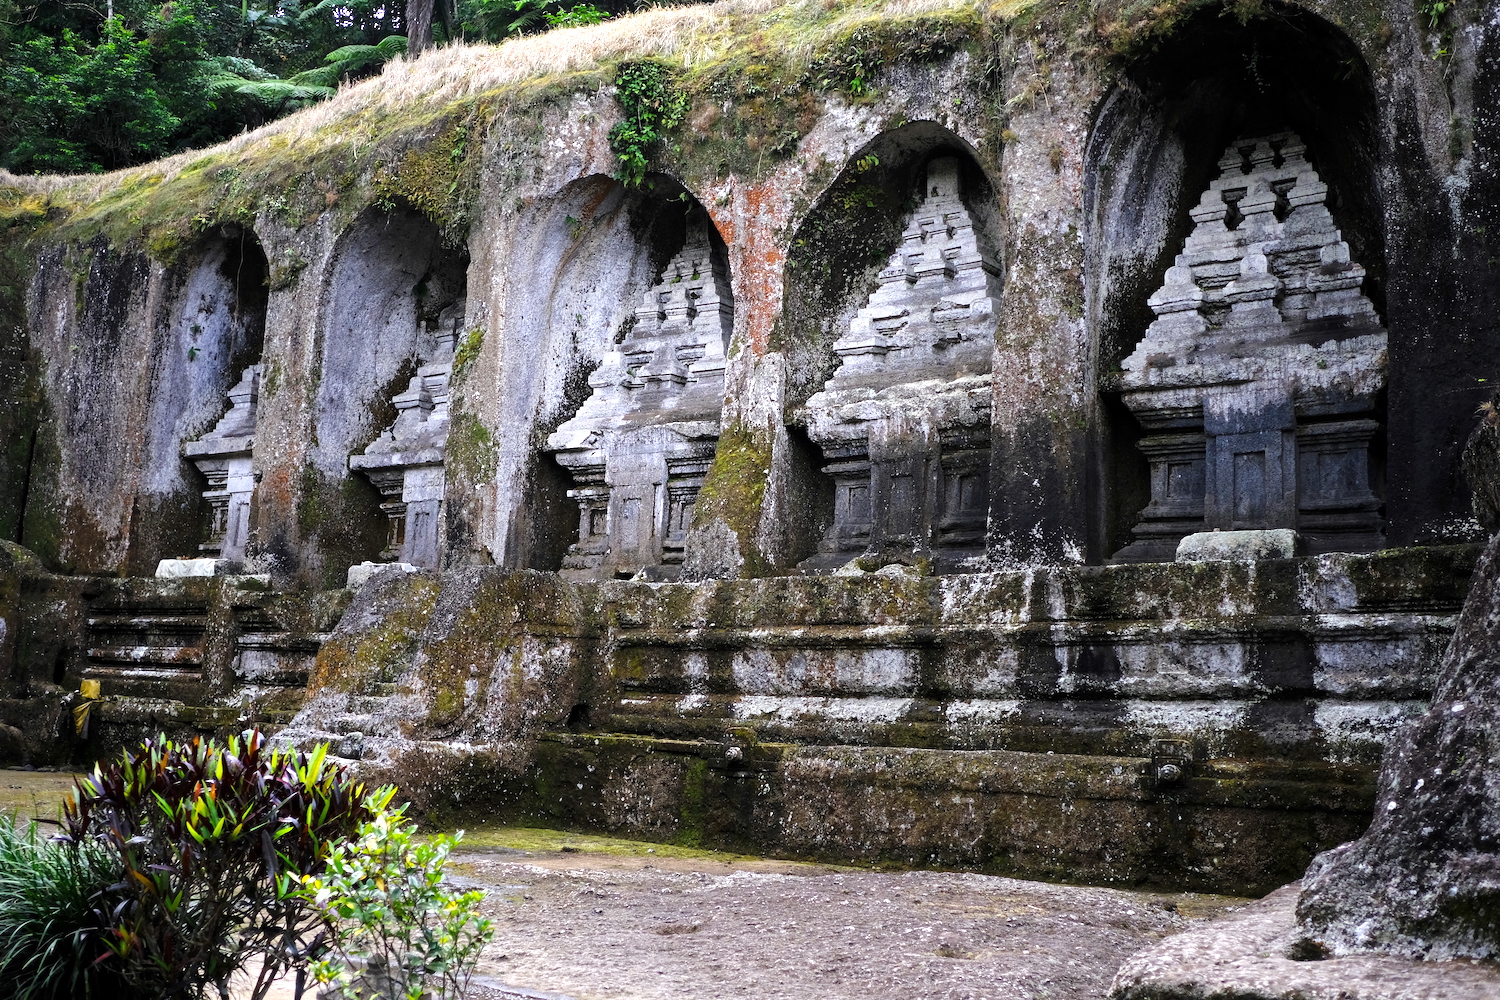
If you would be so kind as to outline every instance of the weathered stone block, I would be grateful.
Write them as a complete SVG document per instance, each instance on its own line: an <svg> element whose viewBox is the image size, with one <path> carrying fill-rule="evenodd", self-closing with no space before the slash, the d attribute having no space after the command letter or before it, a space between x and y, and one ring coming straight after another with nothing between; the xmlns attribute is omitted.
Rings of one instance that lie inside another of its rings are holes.
<svg viewBox="0 0 1500 1000"><path fill-rule="evenodd" d="M1175 560L1179 562L1224 561L1249 561L1292 558L1300 553L1301 541L1296 531L1289 529L1252 530L1199 532L1185 536L1178 544Z"/></svg>

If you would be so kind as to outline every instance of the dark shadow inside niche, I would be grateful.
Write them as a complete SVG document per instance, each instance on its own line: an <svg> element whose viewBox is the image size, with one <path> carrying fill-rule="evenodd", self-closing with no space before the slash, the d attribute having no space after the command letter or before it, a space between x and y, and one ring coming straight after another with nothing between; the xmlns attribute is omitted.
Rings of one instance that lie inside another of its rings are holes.
<svg viewBox="0 0 1500 1000"><path fill-rule="evenodd" d="M1354 258L1366 268L1363 290L1384 316L1385 257L1378 169L1378 127L1373 83L1360 53L1338 29L1316 17L1269 3L1263 16L1243 25L1221 8L1204 8L1187 20L1169 40L1131 66L1123 83L1101 104L1091 136L1085 164L1085 207L1089 217L1091 264L1095 264L1096 324L1101 369L1111 371L1129 354L1153 317L1145 299L1156 289L1193 226L1189 213L1218 172L1217 160L1236 139L1291 130L1307 144L1307 158L1329 188L1328 206Z"/></svg>
<svg viewBox="0 0 1500 1000"><path fill-rule="evenodd" d="M1001 215L993 187L967 142L936 122L920 121L886 132L858 150L809 212L793 238L786 266L783 310L772 331L772 348L783 353L787 362L786 406L792 410L820 390L839 364L831 348L878 285L877 276L899 245L902 231L919 202L928 163L939 156L955 156L960 163L963 200L993 249L1003 248Z"/></svg>
<svg viewBox="0 0 1500 1000"><path fill-rule="evenodd" d="M1099 402L1097 473L1107 485L1111 502L1101 505L1101 522L1098 533L1102 543L1091 555L1090 562L1098 562L1102 556L1119 551L1129 543L1140 512L1150 500L1149 462L1138 446L1143 430L1117 393L1103 393Z"/></svg>
<svg viewBox="0 0 1500 1000"><path fill-rule="evenodd" d="M570 731L575 732L586 731L591 727L591 707L585 703L578 703L572 707L565 722L565 727Z"/></svg>
<svg viewBox="0 0 1500 1000"><path fill-rule="evenodd" d="M609 350L625 341L635 327L644 294L657 282L673 257L684 248L690 232L706 232L714 265L729 274L727 246L704 206L677 180L667 175L650 173L638 189L629 189L603 174L583 178L565 187L539 217L537 238L543 243L531 266L546 277L547 287L533 298L538 342L566 338L566 342L541 346L561 351L561 389L538 417L526 478L528 493L516 527L524 538L519 565L552 572L561 568L569 549L580 537L580 502L567 494L577 485L570 474L546 448L547 438L575 415L593 392L588 380Z"/></svg>
<svg viewBox="0 0 1500 1000"><path fill-rule="evenodd" d="M262 245L253 232L238 226L226 226L222 231L226 249L219 270L231 290L231 308L235 321L248 332L242 355L234 359L231 366L252 364L259 360L263 351L266 317L269 298L269 264Z"/></svg>
<svg viewBox="0 0 1500 1000"><path fill-rule="evenodd" d="M782 530L784 534L782 550L790 555L788 561L792 566L817 552L820 539L834 522L835 484L833 478L822 471L824 462L821 450L808 438L805 428L788 425L787 474L786 500L790 516L783 519Z"/></svg>
<svg viewBox="0 0 1500 1000"><path fill-rule="evenodd" d="M528 569L555 571L561 568L569 546L578 539L580 514L577 502L567 495L573 487L572 478L550 453L538 450L532 466L528 508L530 515L531 540L528 549Z"/></svg>
<svg viewBox="0 0 1500 1000"><path fill-rule="evenodd" d="M407 538L400 463L352 471L349 458L361 453L396 421L396 396L408 390L420 367L451 352L462 339L469 256L466 249L446 246L435 223L412 209L399 207L391 211L368 209L341 239L326 295L311 461L303 473L303 530L316 535L317 571L327 585L339 585L348 564L394 558L391 540ZM432 520L433 547L443 534Z"/></svg>
<svg viewBox="0 0 1500 1000"><path fill-rule="evenodd" d="M1306 143L1308 160L1329 188L1328 206L1354 259L1367 269L1363 289L1383 318L1385 309L1385 253L1378 169L1378 125L1373 83L1360 52L1337 28L1310 14L1275 3L1264 5L1261 15L1244 24L1225 7L1205 7L1186 19L1171 37L1129 67L1123 80L1099 106L1086 155L1084 199L1088 226L1087 307L1102 398L1094 431L1094 516L1087 553L1092 562L1118 549L1149 490L1147 467L1134 448L1142 430L1111 388L1112 381L1155 317L1147 303L1193 228L1190 211L1219 172L1217 162L1234 140L1291 130Z"/></svg>

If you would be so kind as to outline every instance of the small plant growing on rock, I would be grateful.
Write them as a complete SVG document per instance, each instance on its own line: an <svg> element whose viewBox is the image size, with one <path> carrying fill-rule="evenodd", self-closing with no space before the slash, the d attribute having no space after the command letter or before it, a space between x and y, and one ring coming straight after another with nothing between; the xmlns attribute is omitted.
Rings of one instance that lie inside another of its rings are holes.
<svg viewBox="0 0 1500 1000"><path fill-rule="evenodd" d="M672 68L661 62L643 60L621 63L617 69L615 81L617 99L625 112L624 120L614 126L609 133L609 143L619 162L616 178L627 187L639 187L645 179L652 154L665 135L682 122L688 107L687 95L674 86Z"/></svg>
<svg viewBox="0 0 1500 1000"><path fill-rule="evenodd" d="M323 874L304 878L303 894L336 928L331 953L312 967L318 982L332 985L336 995L354 1000L457 1000L464 995L482 947L493 937L493 925L477 911L483 891L455 892L444 886L441 873L451 850L461 837L438 836L424 842L416 839L413 825L402 825L403 810L381 811L361 827L357 840L334 848Z"/></svg>

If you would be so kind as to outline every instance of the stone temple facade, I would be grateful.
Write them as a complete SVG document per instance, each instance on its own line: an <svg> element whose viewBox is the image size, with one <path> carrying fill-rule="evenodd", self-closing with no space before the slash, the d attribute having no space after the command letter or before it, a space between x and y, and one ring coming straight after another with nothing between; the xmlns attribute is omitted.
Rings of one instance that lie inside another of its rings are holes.
<svg viewBox="0 0 1500 1000"><path fill-rule="evenodd" d="M1234 142L1218 163L1220 172L1191 213L1195 227L1159 289L1147 300L1157 318L1123 366L1123 399L1146 431L1139 446L1150 462L1151 499L1134 530L1135 541L1115 556L1122 561L1171 559L1182 537L1200 531L1296 529L1312 552L1374 550L1383 546L1381 476L1376 448L1382 428L1379 401L1387 382L1387 335L1371 302L1360 291L1364 276L1326 207L1328 189L1306 158L1306 147L1296 135L1286 132Z"/></svg>
<svg viewBox="0 0 1500 1000"><path fill-rule="evenodd" d="M859 5L885 56L857 96L817 53L843 53L848 19L723 3L650 10L574 32L626 55L656 53L687 108L637 184L624 183L610 136L626 111L591 43L576 47L577 71L521 80L544 39L442 48L217 150L101 177L39 181L0 174L0 279L0 370L0 714L38 764L82 764L144 734L224 732L254 722L304 744L326 740L411 793L416 812L582 828L860 863L952 866L1073 881L1260 894L1301 876L1314 855L1361 835L1377 806L1380 756L1433 699L1483 537L1458 455L1500 375L1494 317L1500 316L1500 24L1479 0L1457 0L1441 28L1395 0L1175 5L908 5ZM694 40L711 34L756 55L797 93L783 100ZM64 700L95 679L104 687L88 743L61 733ZM306 184L286 179L297 148L318 149Z"/></svg>
<svg viewBox="0 0 1500 1000"><path fill-rule="evenodd" d="M1001 281L999 264L962 200L959 161L945 156L929 163L920 203L902 234L901 243L879 276L879 286L832 348L841 363L822 391L810 398L800 413L812 441L820 448L835 490L833 523L820 542L818 553L801 564L805 570L833 571L861 555L900 561L924 559L949 572L983 556L988 493L991 378L990 367Z"/></svg>
<svg viewBox="0 0 1500 1000"><path fill-rule="evenodd" d="M683 562L692 509L714 455L720 429L726 355L735 311L724 263L714 255L706 230L696 229L641 300L633 327L587 380L592 392L576 414L548 438L547 447L576 484L569 494L579 505L578 538L563 560L562 574L575 579L629 577L641 572L669 578Z"/></svg>

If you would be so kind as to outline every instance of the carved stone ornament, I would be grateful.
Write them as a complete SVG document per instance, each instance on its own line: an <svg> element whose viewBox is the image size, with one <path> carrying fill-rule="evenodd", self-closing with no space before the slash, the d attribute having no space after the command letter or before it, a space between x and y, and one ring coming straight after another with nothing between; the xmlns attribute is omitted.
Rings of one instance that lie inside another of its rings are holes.
<svg viewBox="0 0 1500 1000"><path fill-rule="evenodd" d="M631 332L607 354L588 382L593 391L576 414L548 438L547 446L575 483L569 494L579 505L579 537L565 555L561 574L574 580L631 576L643 570L659 578L674 577L683 561L692 508L713 458L719 436L727 349L733 321L733 302L725 264L713 253L706 229L691 230L684 246L667 264L658 282L644 294Z"/></svg>
<svg viewBox="0 0 1500 1000"><path fill-rule="evenodd" d="M931 560L940 571L953 571L982 556L988 499L992 358L1001 284L999 266L962 199L959 161L945 156L928 164L923 198L903 232L901 244L879 276L879 286L832 348L842 362L823 390L813 395L799 413L835 485L834 518L815 555L801 564L804 569L829 572L862 555L898 561Z"/></svg>

